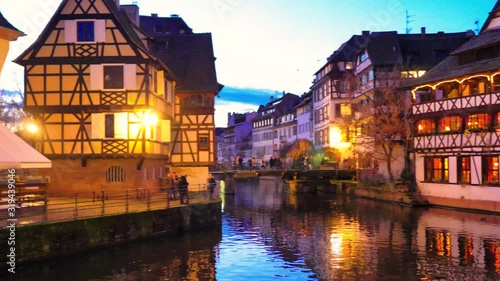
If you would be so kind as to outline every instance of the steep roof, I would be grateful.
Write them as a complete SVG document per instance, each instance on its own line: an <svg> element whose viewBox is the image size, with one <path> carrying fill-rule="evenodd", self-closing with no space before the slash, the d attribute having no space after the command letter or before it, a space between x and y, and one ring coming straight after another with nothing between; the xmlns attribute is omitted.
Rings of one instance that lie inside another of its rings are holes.
<svg viewBox="0 0 500 281"><path fill-rule="evenodd" d="M492 9L492 10L489 14L489 15L487 19L483 25L481 31L480 31L481 33L485 31L487 31L486 30L490 23L497 15L500 11L500 0L498 0Z"/></svg>
<svg viewBox="0 0 500 281"><path fill-rule="evenodd" d="M9 31L11 31L13 36L8 36L9 38L9 40L15 40L20 36L25 36L26 34L16 28L3 16L1 12L0 13L0 29L6 29Z"/></svg>
<svg viewBox="0 0 500 281"><path fill-rule="evenodd" d="M355 61L356 55L358 53L359 49L365 42L367 36L363 35L353 35L349 40L345 42L335 51L328 57L327 62L313 75L315 75L322 71L329 63L334 62L351 61ZM339 70L334 68L330 72L335 72Z"/></svg>
<svg viewBox="0 0 500 281"><path fill-rule="evenodd" d="M156 52L156 56L162 60L174 73L178 79L178 86L176 89L177 92L208 92L217 93L221 90L223 86L217 82L215 66L215 58L213 52L212 38L210 33L201 33L197 34L178 35L155 37L156 41L167 44L164 52Z"/></svg>
<svg viewBox="0 0 500 281"><path fill-rule="evenodd" d="M140 15L140 27L149 33L153 37L157 36L166 35L172 35L193 34L192 30L181 17L176 16L172 17L159 17L156 15L146 16Z"/></svg>
<svg viewBox="0 0 500 281"><path fill-rule="evenodd" d="M370 36L361 50L366 49L369 57L373 65L389 65L393 64L400 65L405 69L430 69L441 61L446 57L454 50L472 37L474 33L470 32L447 33L441 32L430 34L423 33L419 34L399 34L394 30L389 32L372 32Z"/></svg>
<svg viewBox="0 0 500 281"><path fill-rule="evenodd" d="M395 64L399 64L403 62L401 55L399 42L398 35L396 31L390 31L386 32L372 32L362 48L366 49L367 52L372 64L376 65Z"/></svg>
<svg viewBox="0 0 500 281"><path fill-rule="evenodd" d="M480 48L485 47L490 45L494 45L500 43L500 29L492 29L494 30L489 30L471 39L451 53L454 55L456 55L460 54Z"/></svg>
<svg viewBox="0 0 500 281"><path fill-rule="evenodd" d="M480 34L472 38L458 48L449 56L429 71L427 71L425 75L417 79L411 81L404 86L405 88L428 83L438 81L470 75L500 69L500 57L482 60L460 65L459 62L459 58L461 54L493 45L500 45L500 28L490 29L485 28L495 15L493 14L500 12L500 1L497 1L487 21L486 21Z"/></svg>
<svg viewBox="0 0 500 281"><path fill-rule="evenodd" d="M167 71L167 75L173 79L175 78L170 69L161 61L156 58L147 48L143 43L137 32L141 32L136 25L133 24L124 11L121 11L117 6L114 0L102 0L115 18L125 34L131 40L134 45L150 57L154 61L161 66ZM23 65L23 59L33 48L33 47L42 42L47 38L50 31L46 30L54 28L58 20L58 16L61 12L63 8L67 5L70 0L63 0L45 28L34 43L28 48L18 57L14 61L19 64Z"/></svg>

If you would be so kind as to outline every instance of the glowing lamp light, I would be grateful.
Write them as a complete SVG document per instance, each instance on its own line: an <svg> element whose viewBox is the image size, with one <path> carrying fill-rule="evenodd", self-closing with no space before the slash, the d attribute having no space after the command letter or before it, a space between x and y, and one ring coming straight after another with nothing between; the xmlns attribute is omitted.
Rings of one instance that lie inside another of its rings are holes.
<svg viewBox="0 0 500 281"><path fill-rule="evenodd" d="M150 126L155 126L158 122L159 119L157 115L153 113L149 112L144 113L143 122L144 125L149 127Z"/></svg>
<svg viewBox="0 0 500 281"><path fill-rule="evenodd" d="M29 133L34 134L38 132L39 130L39 129L37 125L33 123L29 123L26 128Z"/></svg>
<svg viewBox="0 0 500 281"><path fill-rule="evenodd" d="M342 133L340 129L336 127L331 127L330 130L329 135L330 133L330 147L339 149L346 148L350 146L350 143L348 142L343 142L342 139Z"/></svg>

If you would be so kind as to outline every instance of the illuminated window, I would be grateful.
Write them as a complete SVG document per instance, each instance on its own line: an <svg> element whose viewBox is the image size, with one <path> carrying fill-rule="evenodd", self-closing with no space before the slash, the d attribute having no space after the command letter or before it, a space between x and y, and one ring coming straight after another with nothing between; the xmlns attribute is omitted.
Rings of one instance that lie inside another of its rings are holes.
<svg viewBox="0 0 500 281"><path fill-rule="evenodd" d="M471 130L484 130L488 129L490 122L490 116L486 113L481 113L479 114L474 114L467 117L466 128L466 129Z"/></svg>
<svg viewBox="0 0 500 281"><path fill-rule="evenodd" d="M425 160L424 170L425 176L425 181L440 182L448 182L449 167L448 158L446 157L426 157Z"/></svg>
<svg viewBox="0 0 500 281"><path fill-rule="evenodd" d="M459 83L455 82L451 82L449 83L445 83L440 85L436 88L435 93L436 100L439 100L447 98L454 98L459 97Z"/></svg>
<svg viewBox="0 0 500 281"><path fill-rule="evenodd" d="M462 123L461 125L462 118L458 116L449 116L447 117L441 118L439 121L439 132L443 133L444 132L453 132L460 131L462 128Z"/></svg>
<svg viewBox="0 0 500 281"><path fill-rule="evenodd" d="M472 181L471 180L470 157L468 156L458 157L458 166L459 172L458 170L459 179L459 183L466 184L470 183Z"/></svg>
<svg viewBox="0 0 500 281"><path fill-rule="evenodd" d="M488 92L489 87L489 83L487 79L485 78L472 78L463 83L463 87L462 94L464 96L480 94L484 94L484 93Z"/></svg>
<svg viewBox="0 0 500 281"><path fill-rule="evenodd" d="M103 88L106 89L123 89L124 87L124 67L120 65L110 65L106 66L103 66L103 83L104 81Z"/></svg>
<svg viewBox="0 0 500 281"><path fill-rule="evenodd" d="M353 68L352 62L346 62L345 65L345 69L349 70Z"/></svg>
<svg viewBox="0 0 500 281"><path fill-rule="evenodd" d="M94 22L92 21L79 21L81 22L77 22L77 41L84 42L94 41Z"/></svg>
<svg viewBox="0 0 500 281"><path fill-rule="evenodd" d="M499 166L498 156L484 156L483 159L483 184L488 184L499 185L499 169L498 164Z"/></svg>
<svg viewBox="0 0 500 281"><path fill-rule="evenodd" d="M500 74L498 74L494 76L493 79L492 87L494 91L500 91Z"/></svg>
<svg viewBox="0 0 500 281"><path fill-rule="evenodd" d="M425 134L434 133L436 130L436 125L434 120L430 119L425 119L421 120L418 120L417 123L417 134Z"/></svg>

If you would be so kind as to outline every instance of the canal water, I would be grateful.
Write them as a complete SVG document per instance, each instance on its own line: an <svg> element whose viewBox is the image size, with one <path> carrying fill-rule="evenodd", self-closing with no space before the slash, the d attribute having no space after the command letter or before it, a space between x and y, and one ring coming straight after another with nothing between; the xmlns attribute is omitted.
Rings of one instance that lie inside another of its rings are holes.
<svg viewBox="0 0 500 281"><path fill-rule="evenodd" d="M0 273L0 280L112 280L116 281L137 280L384 280L500 280L500 216L470 213L434 208L424 209L403 207L398 205L334 194L310 195L291 195L286 192L280 178L265 178L238 182L235 195L224 196L222 229L174 238L156 239L94 251L77 256L26 265L18 268L15 275Z"/></svg>

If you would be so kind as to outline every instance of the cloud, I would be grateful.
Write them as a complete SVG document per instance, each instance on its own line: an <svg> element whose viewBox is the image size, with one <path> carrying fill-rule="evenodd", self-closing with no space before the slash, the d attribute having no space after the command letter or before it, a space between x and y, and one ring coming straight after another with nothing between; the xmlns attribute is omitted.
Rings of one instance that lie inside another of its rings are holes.
<svg viewBox="0 0 500 281"><path fill-rule="evenodd" d="M216 127L227 127L227 123L228 113L243 113L257 111L260 105L265 105L270 101L270 97L274 96L276 98L282 95L282 92L278 92L266 89L245 88L225 86L221 91L215 101L215 123Z"/></svg>
<svg viewBox="0 0 500 281"><path fill-rule="evenodd" d="M216 104L223 101L226 102L230 101L248 104L253 105L263 105L267 104L270 100L271 95L276 97L279 93L266 89L244 88L225 86L219 94L219 98L216 98Z"/></svg>

